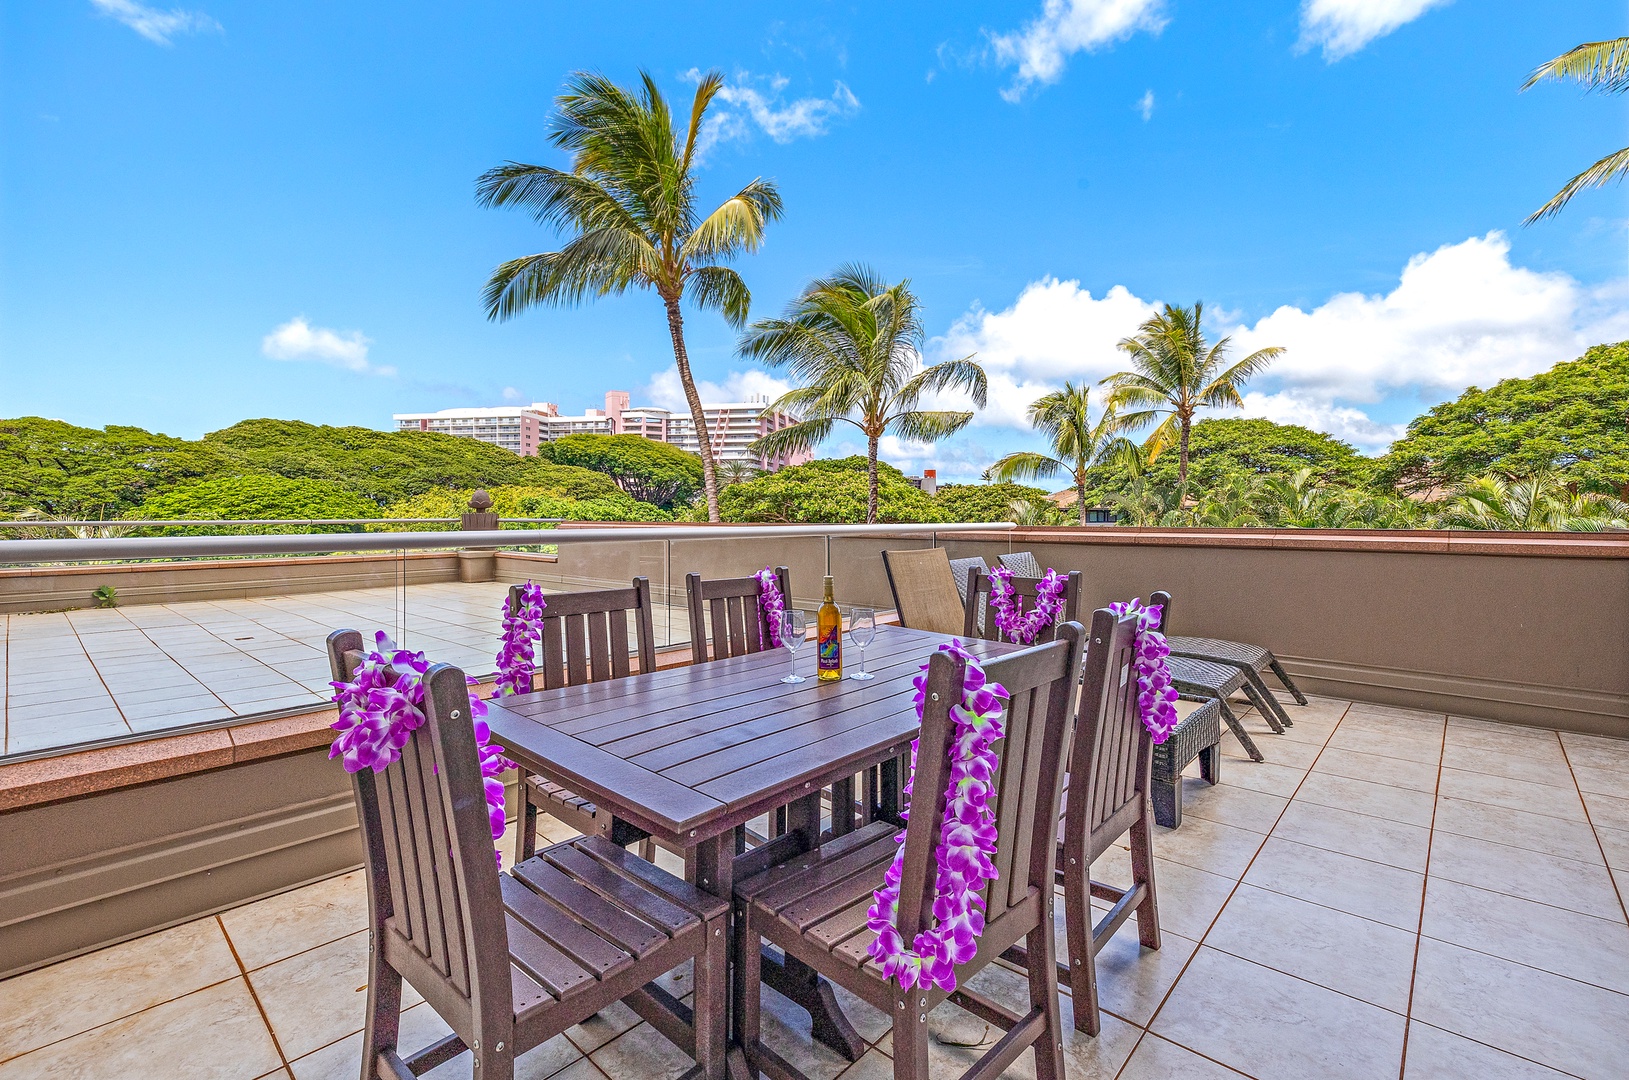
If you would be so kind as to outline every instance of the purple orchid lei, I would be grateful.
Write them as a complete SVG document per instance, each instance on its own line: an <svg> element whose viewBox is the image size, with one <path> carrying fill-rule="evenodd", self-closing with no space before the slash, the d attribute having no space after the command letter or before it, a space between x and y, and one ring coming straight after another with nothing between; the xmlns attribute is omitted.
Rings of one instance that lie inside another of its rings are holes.
<svg viewBox="0 0 1629 1080"><path fill-rule="evenodd" d="M535 667L535 644L540 637L544 610L547 606L541 587L528 580L521 588L518 609L511 612L506 603L501 635L501 646L496 658L497 670L495 696L532 692Z"/></svg>
<svg viewBox="0 0 1629 1080"><path fill-rule="evenodd" d="M868 951L881 965L885 977L896 979L903 990L932 984L948 991L956 988L955 966L973 959L984 924L983 887L998 876L993 861L997 839L995 813L990 803L998 760L993 745L1005 732L1000 719L1008 693L1000 684L989 683L976 659L957 640L938 648L966 662L962 698L949 709L956 731L952 747L942 830L935 856L937 871L932 923L907 948L897 926L904 853L902 844L868 913L867 926L878 934ZM916 709L919 720L924 710L928 664L914 680ZM903 790L908 799L914 783L919 739L911 745L912 779Z"/></svg>
<svg viewBox="0 0 1629 1080"><path fill-rule="evenodd" d="M1004 567L998 567L989 571L991 586L989 602L998 629L1011 641L1025 645L1032 644L1040 632L1056 620L1063 608L1067 579L1049 567L1038 583L1035 607L1028 613L1022 613L1022 600L1015 595L1011 582L1012 572Z"/></svg>
<svg viewBox="0 0 1629 1080"><path fill-rule="evenodd" d="M1165 636L1158 631L1162 618L1161 605L1143 606L1138 597L1127 603L1113 603L1107 608L1119 618L1132 613L1138 620L1133 661L1138 676L1140 717L1156 745L1165 742L1178 725L1179 719L1175 705L1180 695L1172 683L1167 660L1169 649Z"/></svg>
<svg viewBox="0 0 1629 1080"><path fill-rule="evenodd" d="M410 735L425 723L423 678L430 665L424 653L399 649L387 634L379 631L374 650L366 654L349 682L332 681L340 714L332 728L337 731L329 757L339 757L346 772L355 773L367 768L378 774L397 762ZM517 766L502 755L503 747L490 744L490 730L484 719L487 704L472 693L469 701L492 838L496 841L504 835L506 819L502 773ZM466 675L467 682L473 686L479 681Z"/></svg>
<svg viewBox="0 0 1629 1080"><path fill-rule="evenodd" d="M780 590L778 577L772 568L767 567L753 575L760 585L758 603L768 634L771 647L778 649L782 646L781 633L781 616L785 608L784 598Z"/></svg>

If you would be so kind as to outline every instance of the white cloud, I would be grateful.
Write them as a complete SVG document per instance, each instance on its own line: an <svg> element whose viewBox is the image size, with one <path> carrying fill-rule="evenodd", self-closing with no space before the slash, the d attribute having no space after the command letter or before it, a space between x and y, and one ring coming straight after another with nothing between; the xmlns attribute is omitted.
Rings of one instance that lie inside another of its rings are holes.
<svg viewBox="0 0 1629 1080"><path fill-rule="evenodd" d="M1298 52L1321 46L1326 62L1333 63L1360 50L1373 41L1418 18L1431 8L1445 5L1450 0L1304 0L1301 11L1301 36L1297 46Z"/></svg>
<svg viewBox="0 0 1629 1080"><path fill-rule="evenodd" d="M993 34L990 39L996 59L1003 64L1018 66L1013 85L1001 92L1006 101L1017 102L1034 83L1050 84L1061 78L1068 58L1078 51L1090 51L1126 39L1140 30L1158 34L1167 23L1163 0L1045 0L1041 14L1020 30L1005 34Z"/></svg>
<svg viewBox="0 0 1629 1080"><path fill-rule="evenodd" d="M501 394L504 401L509 402L518 402L525 399L525 395L517 388L511 386L507 386L502 389Z"/></svg>
<svg viewBox="0 0 1629 1080"><path fill-rule="evenodd" d="M1151 120L1155 106L1155 96L1153 90L1149 88L1133 107L1139 113L1145 122Z"/></svg>
<svg viewBox="0 0 1629 1080"><path fill-rule="evenodd" d="M165 11L146 6L133 0L91 0L92 5L101 13L117 20L149 40L162 45L169 45L173 36L181 34L224 30L220 23L206 14L186 11L178 8Z"/></svg>
<svg viewBox="0 0 1629 1080"><path fill-rule="evenodd" d="M1246 395L1244 414L1326 430L1372 453L1383 450L1402 428L1373 418L1364 407L1391 400L1412 404L1451 398L1470 385L1487 386L1501 378L1527 376L1578 355L1594 343L1629 339L1629 281L1591 290L1565 274L1540 272L1511 264L1507 237L1496 231L1411 257L1394 287L1382 294L1340 293L1310 310L1285 305L1248 327L1215 306L1206 312L1212 338L1231 332L1236 358L1268 345L1287 349ZM1158 307L1117 285L1098 300L1075 282L1046 278L1027 287L1010 309L994 313L975 307L929 345L930 359L976 353L990 376L990 406L974 424L1028 430L1023 413L1029 402L1068 379L1091 384L1126 365L1115 345Z"/></svg>
<svg viewBox="0 0 1629 1080"><path fill-rule="evenodd" d="M704 404L751 401L761 398L772 402L790 389L792 384L760 370L731 371L721 383L704 380L697 383L698 392ZM649 402L661 407L688 414L689 409L676 368L671 366L654 375L643 391ZM643 404L636 399L635 405Z"/></svg>
<svg viewBox="0 0 1629 1080"><path fill-rule="evenodd" d="M261 350L267 358L283 361L313 361L327 364L357 373L384 376L395 376L395 367L371 365L368 360L370 340L359 331L340 332L325 328L312 327L302 315L279 326L263 338Z"/></svg>
<svg viewBox="0 0 1629 1080"><path fill-rule="evenodd" d="M733 82L724 84L718 92L698 140L698 156L705 157L708 151L719 144L749 137L756 128L778 143L788 143L799 137L814 137L825 134L830 121L852 115L859 110L861 104L846 84L838 80L830 97L808 97L785 101L783 94L790 81L783 76L755 77L746 72L738 72ZM700 81L701 71L692 68L682 76L689 81Z"/></svg>

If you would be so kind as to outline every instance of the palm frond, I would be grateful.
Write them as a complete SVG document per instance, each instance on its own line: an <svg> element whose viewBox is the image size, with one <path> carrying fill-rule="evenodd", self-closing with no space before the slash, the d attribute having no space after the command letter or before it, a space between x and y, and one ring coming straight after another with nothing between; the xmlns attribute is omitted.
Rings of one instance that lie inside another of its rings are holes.
<svg viewBox="0 0 1629 1080"><path fill-rule="evenodd" d="M819 420L806 420L770 433L752 442L748 447L749 452L761 457L770 458L798 452L812 452L816 446L827 438L838 421L831 419Z"/></svg>
<svg viewBox="0 0 1629 1080"><path fill-rule="evenodd" d="M704 74L699 82L693 99L690 119L681 156L681 168L687 175L693 163L696 148L705 117L705 113L712 100L723 86L725 80L722 72L715 69Z"/></svg>
<svg viewBox="0 0 1629 1080"><path fill-rule="evenodd" d="M751 297L750 292L742 279L733 269L717 266L703 266L692 270L689 295L699 309L718 309L732 328L744 326L748 317Z"/></svg>
<svg viewBox="0 0 1629 1080"><path fill-rule="evenodd" d="M1573 79L1593 90L1598 89L1608 93L1620 93L1629 88L1629 37L1582 44L1536 68L1520 89L1525 91L1544 79Z"/></svg>
<svg viewBox="0 0 1629 1080"><path fill-rule="evenodd" d="M1544 218L1556 215L1573 197L1586 188L1604 186L1609 183L1622 181L1629 172L1629 148L1625 148L1606 156L1584 171L1571 179L1556 195L1537 211L1524 220L1524 225L1529 225Z"/></svg>
<svg viewBox="0 0 1629 1080"><path fill-rule="evenodd" d="M1015 452L998 459L984 474L995 483L1054 477L1067 470L1063 462L1040 453L1028 452Z"/></svg>
<svg viewBox="0 0 1629 1080"><path fill-rule="evenodd" d="M972 421L974 414L970 412L936 411L911 411L899 413L890 418L885 427L885 432L913 442L934 443L959 431Z"/></svg>
<svg viewBox="0 0 1629 1080"><path fill-rule="evenodd" d="M703 220L684 239L679 253L684 260L704 261L730 258L738 253L755 251L762 244L766 225L779 217L782 211L782 200L773 181L756 178L738 193L722 204Z"/></svg>
<svg viewBox="0 0 1629 1080"><path fill-rule="evenodd" d="M959 389L967 392L978 409L987 405L987 377L982 367L969 356L958 360L943 361L925 368L900 388L895 400L905 407L913 406L925 394L943 392Z"/></svg>

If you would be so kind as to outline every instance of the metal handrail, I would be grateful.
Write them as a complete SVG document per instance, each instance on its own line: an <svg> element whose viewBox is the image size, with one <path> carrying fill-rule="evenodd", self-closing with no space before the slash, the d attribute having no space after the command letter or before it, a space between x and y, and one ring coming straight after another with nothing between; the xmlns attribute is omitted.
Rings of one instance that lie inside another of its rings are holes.
<svg viewBox="0 0 1629 1080"><path fill-rule="evenodd" d="M67 520L48 519L20 520L0 520L0 528L30 529L34 528L178 527L260 525L303 525L307 526L349 524L428 524L437 523L458 524L462 519L457 517L423 517L419 518L345 518L323 519L137 519ZM529 518L508 517L501 519L507 523L558 523L571 520L562 518Z"/></svg>
<svg viewBox="0 0 1629 1080"><path fill-rule="evenodd" d="M1004 531L1018 528L1013 522L906 525L829 525L651 526L591 527L567 529L436 532L295 534L0 540L0 565L296 554L484 548L581 543L727 539L762 537L780 538L846 536L916 536L955 533Z"/></svg>

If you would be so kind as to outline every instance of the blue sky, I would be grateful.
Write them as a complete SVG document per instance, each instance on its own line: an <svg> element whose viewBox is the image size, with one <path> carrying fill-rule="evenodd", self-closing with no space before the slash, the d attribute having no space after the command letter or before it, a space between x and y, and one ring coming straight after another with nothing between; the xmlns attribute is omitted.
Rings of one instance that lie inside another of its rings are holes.
<svg viewBox="0 0 1629 1080"><path fill-rule="evenodd" d="M1629 337L1624 190L1587 193L1557 220L1523 229L1520 221L1574 173L1625 142L1624 103L1557 85L1516 93L1529 69L1578 42L1625 33L1622 3L1366 0L1201 4L1186 0L1075 0L929 5L785 4L285 3L0 0L0 415L41 414L90 425L133 424L189 437L256 415L386 427L393 411L550 399L575 413L619 387L643 401L672 399L672 359L659 301L646 293L489 324L479 294L495 263L554 245L527 217L475 207L474 178L505 158L563 164L544 137L551 100L570 71L593 67L625 81L647 67L673 99L688 101L691 69L721 68L730 80L700 188L715 203L756 174L776 178L787 208L762 251L740 262L759 316L778 311L808 278L855 259L913 283L925 306L928 360L975 351L993 375L993 406L963 435L938 448L887 445L894 462L966 477L1027 439L1022 406L1065 378L1094 380L1119 366L1112 345L1158 302L1205 300L1217 333L1235 332L1241 348L1284 344L1290 352L1250 397L1251 413L1325 428L1377 451L1411 415L1469 385L1539 370L1595 341ZM774 389L733 352L734 335L715 314L692 313L688 335L697 374L726 391Z"/></svg>

